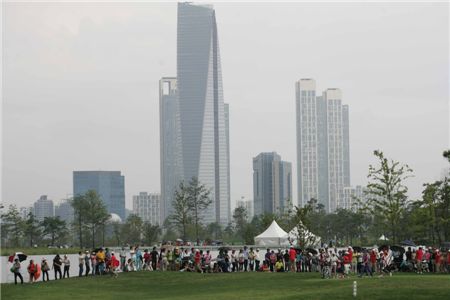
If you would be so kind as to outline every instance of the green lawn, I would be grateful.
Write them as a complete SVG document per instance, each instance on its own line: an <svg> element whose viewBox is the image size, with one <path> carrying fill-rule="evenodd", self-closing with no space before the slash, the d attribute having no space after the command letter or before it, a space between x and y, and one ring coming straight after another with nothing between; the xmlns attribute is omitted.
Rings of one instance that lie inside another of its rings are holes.
<svg viewBox="0 0 450 300"><path fill-rule="evenodd" d="M352 298L352 289L354 279L358 284L358 299L450 299L450 275L433 275L395 274L391 277L332 280L321 280L318 273L247 273L209 274L166 272L137 272L133 273L120 274L118 278L112 278L108 276L84 278L74 278L43 283L18 285L10 284L1 284L1 299L44 299L48 300L71 299L210 299L218 300L223 299L347 299Z"/></svg>

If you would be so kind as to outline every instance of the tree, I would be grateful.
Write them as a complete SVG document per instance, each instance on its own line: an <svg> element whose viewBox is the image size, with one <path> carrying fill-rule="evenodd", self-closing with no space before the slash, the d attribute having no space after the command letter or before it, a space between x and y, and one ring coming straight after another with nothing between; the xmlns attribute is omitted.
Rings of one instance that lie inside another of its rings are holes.
<svg viewBox="0 0 450 300"><path fill-rule="evenodd" d="M132 244L136 244L140 243L143 226L143 222L141 218L137 215L136 214L132 214L130 215L129 215L122 227L122 235L127 243Z"/></svg>
<svg viewBox="0 0 450 300"><path fill-rule="evenodd" d="M45 217L41 224L43 228L43 233L51 236L51 245L54 246L56 240L63 236L66 231L66 223L63 219L62 221L59 216L55 217Z"/></svg>
<svg viewBox="0 0 450 300"><path fill-rule="evenodd" d="M42 232L40 224L38 220L37 220L32 212L29 212L25 221L24 226L25 230L24 231L25 235L29 238L30 247L33 247L34 242L39 239L40 239Z"/></svg>
<svg viewBox="0 0 450 300"><path fill-rule="evenodd" d="M12 243L8 246L19 246L21 239L24 234L24 222L20 215L20 214L15 205L10 205L8 210L6 213L1 215L2 222L1 226L2 230L2 238L5 238L5 240L8 240ZM6 246L5 244L2 246Z"/></svg>
<svg viewBox="0 0 450 300"><path fill-rule="evenodd" d="M85 224L90 230L92 234L92 247L95 248L95 237L96 229L100 226L104 225L110 217L108 213L105 205L95 190L89 190L84 194L84 198L85 204L88 209L85 212Z"/></svg>
<svg viewBox="0 0 450 300"><path fill-rule="evenodd" d="M209 235L211 239L217 240L222 238L223 232L221 224L217 222L214 222L207 225L206 231Z"/></svg>
<svg viewBox="0 0 450 300"><path fill-rule="evenodd" d="M207 189L205 185L201 184L196 177L192 177L191 181L189 182L188 191L188 195L189 203L191 208L191 212L195 227L197 245L199 240L199 227L201 224L202 212L207 209L208 206L212 203L212 199L210 197L210 190Z"/></svg>
<svg viewBox="0 0 450 300"><path fill-rule="evenodd" d="M111 223L112 227L112 230L114 238L116 241L116 246L120 246L121 242L122 235L121 234L121 224L118 222L113 222Z"/></svg>
<svg viewBox="0 0 450 300"><path fill-rule="evenodd" d="M183 183L185 182L180 182L178 189L175 191L175 195L173 203L173 207L174 211L170 217L170 221L182 234L183 241L186 239L186 231L188 224L192 221L189 194L189 188Z"/></svg>
<svg viewBox="0 0 450 300"><path fill-rule="evenodd" d="M236 207L233 213L233 220L236 231L236 232L240 237L244 238L244 231L247 224L248 213L247 212L246 208L242 206L237 206L239 207Z"/></svg>
<svg viewBox="0 0 450 300"><path fill-rule="evenodd" d="M412 170L405 164L401 164L392 160L388 160L381 151L375 150L374 154L379 161L379 166L369 165L369 172L368 177L369 181L366 192L367 199L367 207L371 213L378 216L387 223L387 226L390 230L393 242L397 242L398 232L398 226L407 204L407 188L403 183L407 178L411 177Z"/></svg>
<svg viewBox="0 0 450 300"><path fill-rule="evenodd" d="M151 245L158 240L158 238L161 233L162 232L160 227L158 225L154 225L147 221L143 223L142 231L143 233L144 241L146 244L147 245Z"/></svg>
<svg viewBox="0 0 450 300"><path fill-rule="evenodd" d="M87 212L89 209L86 199L85 195L76 195L70 202L74 210L74 220L73 225L77 228L79 239L79 244L81 249L83 246L83 234L84 226L85 228L84 222L86 218Z"/></svg>

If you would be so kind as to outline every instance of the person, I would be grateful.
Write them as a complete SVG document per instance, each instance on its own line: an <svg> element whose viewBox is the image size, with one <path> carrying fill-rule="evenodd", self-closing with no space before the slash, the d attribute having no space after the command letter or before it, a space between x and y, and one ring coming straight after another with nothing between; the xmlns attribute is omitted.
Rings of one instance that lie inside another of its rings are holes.
<svg viewBox="0 0 450 300"><path fill-rule="evenodd" d="M349 251L346 251L344 257L343 255L344 272L344 276L349 276L351 267L352 256Z"/></svg>
<svg viewBox="0 0 450 300"><path fill-rule="evenodd" d="M136 260L135 262L137 271L140 271L142 268L142 262L143 260L142 253L139 247L137 246L136 245L135 256L136 254L135 259Z"/></svg>
<svg viewBox="0 0 450 300"><path fill-rule="evenodd" d="M64 265L63 277L64 279L67 273L67 278L71 277L70 276L69 274L70 266L70 261L67 255L64 255L64 257L63 261Z"/></svg>
<svg viewBox="0 0 450 300"><path fill-rule="evenodd" d="M146 270L152 270L151 261L151 256L148 250L149 249L144 249L144 257L143 255L144 262L143 269Z"/></svg>
<svg viewBox="0 0 450 300"><path fill-rule="evenodd" d="M169 248L167 254L168 268L170 271L174 271L174 254Z"/></svg>
<svg viewBox="0 0 450 300"><path fill-rule="evenodd" d="M86 269L85 272L85 276L88 276L90 272L90 255L88 250L86 250L85 253L84 257L85 269Z"/></svg>
<svg viewBox="0 0 450 300"><path fill-rule="evenodd" d="M97 253L96 255L96 259L98 268L98 271L100 275L103 275L105 268L105 262L106 256L104 251L102 247Z"/></svg>
<svg viewBox="0 0 450 300"><path fill-rule="evenodd" d="M244 254L242 249L240 249L239 252L238 256L239 270L241 273L244 269L244 261L245 259Z"/></svg>
<svg viewBox="0 0 450 300"><path fill-rule="evenodd" d="M370 275L371 277L373 276L372 271L370 267L370 257L366 250L364 250L362 257L362 263L359 276L361 279L363 276L364 275Z"/></svg>
<svg viewBox="0 0 450 300"><path fill-rule="evenodd" d="M126 254L125 247L122 247L120 253L120 266L122 271L125 271L126 269Z"/></svg>
<svg viewBox="0 0 450 300"><path fill-rule="evenodd" d="M118 269L120 265L120 263L118 259L115 256L114 252L111 252L111 257L109 263L109 269L112 277L113 275L116 279L118 276Z"/></svg>
<svg viewBox="0 0 450 300"><path fill-rule="evenodd" d="M249 252L247 246L244 246L243 255L244 262L243 263L243 269L246 273L248 271L249 257Z"/></svg>
<svg viewBox="0 0 450 300"><path fill-rule="evenodd" d="M271 273L272 272L274 272L274 268L277 261L277 256L273 250L270 253L270 265L269 265Z"/></svg>
<svg viewBox="0 0 450 300"><path fill-rule="evenodd" d="M418 274L422 274L422 266L423 252L422 247L419 247L419 248L416 253L416 260L417 272Z"/></svg>
<svg viewBox="0 0 450 300"><path fill-rule="evenodd" d="M78 259L79 263L79 277L82 277L83 276L84 268L84 255L80 250Z"/></svg>
<svg viewBox="0 0 450 300"><path fill-rule="evenodd" d="M259 250L257 247L255 254L255 270L258 271L259 271L260 265L260 255Z"/></svg>
<svg viewBox="0 0 450 300"><path fill-rule="evenodd" d="M337 265L339 260L335 253L330 250L331 255L330 259L331 267L331 277L337 278Z"/></svg>
<svg viewBox="0 0 450 300"><path fill-rule="evenodd" d="M440 252L437 248L435 251L435 267L434 271L437 273L440 273L441 271L441 257L442 257Z"/></svg>
<svg viewBox="0 0 450 300"><path fill-rule="evenodd" d="M250 271L254 271L255 259L255 253L252 247L251 247L248 255L249 263L249 269Z"/></svg>
<svg viewBox="0 0 450 300"><path fill-rule="evenodd" d="M210 272L211 270L211 262L212 258L210 253L210 249L209 251L208 249L204 255L204 259L205 271Z"/></svg>
<svg viewBox="0 0 450 300"><path fill-rule="evenodd" d="M168 260L167 255L165 251L167 249L163 248L162 247L160 254L160 268L162 271L166 271L168 266Z"/></svg>
<svg viewBox="0 0 450 300"><path fill-rule="evenodd" d="M153 249L151 253L151 257L152 265L153 270L156 271L157 269L157 262L159 257L158 252L156 249L156 247L153 247Z"/></svg>
<svg viewBox="0 0 450 300"><path fill-rule="evenodd" d="M276 273L277 272L284 272L284 267L283 262L281 258L279 258L275 264Z"/></svg>
<svg viewBox="0 0 450 300"><path fill-rule="evenodd" d="M17 278L19 278L21 282L22 285L23 283L23 278L20 272L21 265L19 259L17 258L13 260L15 261L14 262L11 268L11 270L14 274L14 277L15 285L17 285Z"/></svg>
<svg viewBox="0 0 450 300"><path fill-rule="evenodd" d="M58 277L57 275L59 274L59 279L60 279L62 279L62 273L61 271L62 261L58 253L53 260L53 266L55 277L55 281L56 279L57 281Z"/></svg>
<svg viewBox="0 0 450 300"><path fill-rule="evenodd" d="M131 272L136 271L134 265L134 260L130 258L129 258L127 262L127 266L126 270L127 272Z"/></svg>
<svg viewBox="0 0 450 300"><path fill-rule="evenodd" d="M235 249L232 249L231 254L231 260L232 270L230 271L235 272L238 270L237 254L236 256Z"/></svg>
<svg viewBox="0 0 450 300"><path fill-rule="evenodd" d="M199 249L197 249L195 250L194 261L194 266L196 271L202 273L201 262L202 254L201 254Z"/></svg>
<svg viewBox="0 0 450 300"><path fill-rule="evenodd" d="M47 277L47 281L49 281L49 276L48 272L50 268L46 259L44 258L43 257L41 264L41 270L42 274L44 283L46 281L45 278L46 277Z"/></svg>
<svg viewBox="0 0 450 300"><path fill-rule="evenodd" d="M98 267L97 266L97 262L96 253L94 252L92 252L90 257L92 269L92 275L95 276L97 272Z"/></svg>
<svg viewBox="0 0 450 300"><path fill-rule="evenodd" d="M29 275L29 282L32 283L35 281L35 274L37 271L37 264L34 264L34 260L30 260L30 262L27 268Z"/></svg>
<svg viewBox="0 0 450 300"><path fill-rule="evenodd" d="M289 250L289 260L290 270L288 271L295 272L296 266L295 261L296 263L296 256L297 252L292 245Z"/></svg>
<svg viewBox="0 0 450 300"><path fill-rule="evenodd" d="M263 264L260 269L261 272L269 272L270 270L268 264L266 260L265 261L264 259Z"/></svg>
<svg viewBox="0 0 450 300"><path fill-rule="evenodd" d="M286 249L284 255L283 254L284 264L284 270L285 272L289 272L291 267L290 260L289 250Z"/></svg>

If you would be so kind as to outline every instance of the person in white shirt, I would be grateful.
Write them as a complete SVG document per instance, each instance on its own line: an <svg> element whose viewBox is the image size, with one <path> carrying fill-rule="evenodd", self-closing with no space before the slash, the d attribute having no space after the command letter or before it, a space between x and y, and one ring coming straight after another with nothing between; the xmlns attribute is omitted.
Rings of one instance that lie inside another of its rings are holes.
<svg viewBox="0 0 450 300"><path fill-rule="evenodd" d="M85 256L80 250L78 259L79 261L79 277L82 277L83 276L84 266L85 260L84 262Z"/></svg>

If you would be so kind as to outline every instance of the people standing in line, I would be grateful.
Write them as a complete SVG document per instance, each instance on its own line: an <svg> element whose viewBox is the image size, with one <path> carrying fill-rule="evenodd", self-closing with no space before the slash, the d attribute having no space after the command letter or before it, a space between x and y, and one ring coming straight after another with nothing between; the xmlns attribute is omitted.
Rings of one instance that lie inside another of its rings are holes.
<svg viewBox="0 0 450 300"><path fill-rule="evenodd" d="M67 273L67 278L70 278L69 272L70 268L70 261L67 255L64 255L64 257L63 261L64 265L63 277L64 279Z"/></svg>
<svg viewBox="0 0 450 300"><path fill-rule="evenodd" d="M62 261L58 253L53 260L53 266L55 277L55 281L56 279L57 281L58 277L57 275L59 274L59 279L60 279L62 279L62 274L61 269L62 265Z"/></svg>
<svg viewBox="0 0 450 300"><path fill-rule="evenodd" d="M90 255L88 250L86 250L85 253L84 257L85 269L85 276L88 276L90 272Z"/></svg>
<svg viewBox="0 0 450 300"><path fill-rule="evenodd" d="M46 281L45 279L47 276L47 281L49 281L49 276L48 272L50 268L46 259L44 258L43 257L41 264L41 266L42 278L44 282Z"/></svg>
<svg viewBox="0 0 450 300"><path fill-rule="evenodd" d="M14 261L13 266L12 264L11 270L14 274L14 281L17 286L17 279L18 277L21 281L21 284L23 284L23 278L20 272L21 265L19 260L17 257Z"/></svg>
<svg viewBox="0 0 450 300"><path fill-rule="evenodd" d="M30 260L30 262L27 268L29 275L29 282L31 283L35 282L35 275L37 271L37 264L34 264L34 260Z"/></svg>
<svg viewBox="0 0 450 300"><path fill-rule="evenodd" d="M83 253L80 250L78 259L79 263L79 277L82 277L84 272L85 257Z"/></svg>

